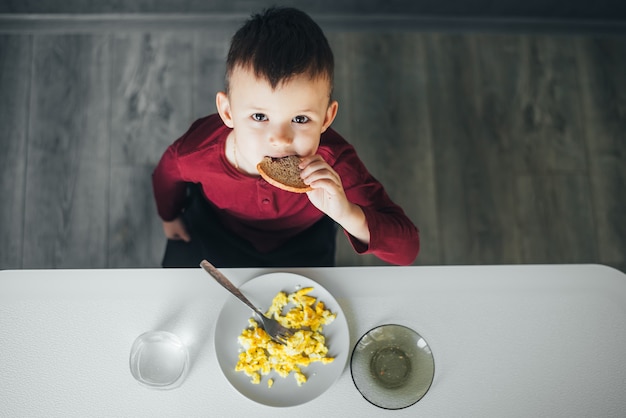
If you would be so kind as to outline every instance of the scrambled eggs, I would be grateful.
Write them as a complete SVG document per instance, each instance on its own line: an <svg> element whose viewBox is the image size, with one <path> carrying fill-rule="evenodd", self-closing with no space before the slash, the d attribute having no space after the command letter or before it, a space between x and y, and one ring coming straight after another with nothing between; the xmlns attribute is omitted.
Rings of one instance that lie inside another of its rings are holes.
<svg viewBox="0 0 626 418"><path fill-rule="evenodd" d="M267 310L267 315L274 318L284 326L299 330L283 344L274 342L253 318L249 318L249 328L244 329L238 339L243 350L240 354L235 370L244 372L251 377L251 383L258 384L261 380L261 375L268 375L272 369L284 378L292 371L299 387L308 380L300 368L305 367L316 361L326 365L335 359L327 356L328 348L325 343L325 338L322 333L323 325L329 324L335 319L336 315L325 308L324 303L320 301L316 303L316 298L307 295L314 289L308 286L288 295L281 291L274 297L271 307ZM293 304L292 308L283 316L283 309L289 304ZM267 383L270 388L274 383L274 379L269 379Z"/></svg>

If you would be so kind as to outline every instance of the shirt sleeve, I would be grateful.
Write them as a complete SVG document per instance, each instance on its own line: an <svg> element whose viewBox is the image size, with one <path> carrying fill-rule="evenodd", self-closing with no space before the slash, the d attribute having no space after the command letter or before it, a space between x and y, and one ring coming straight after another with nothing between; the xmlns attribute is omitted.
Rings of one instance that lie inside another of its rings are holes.
<svg viewBox="0 0 626 418"><path fill-rule="evenodd" d="M347 233L348 238L355 251L360 254L372 254L386 262L398 265L410 265L416 258L420 249L419 231L398 205L399 211L390 207L385 209L368 206L361 206L367 220L370 233L370 245L365 245Z"/></svg>
<svg viewBox="0 0 626 418"><path fill-rule="evenodd" d="M180 215L184 207L186 196L187 185L181 174L178 163L177 148L176 142L168 147L155 169L152 175L152 179L153 191L159 216L165 221L172 221Z"/></svg>
<svg viewBox="0 0 626 418"><path fill-rule="evenodd" d="M420 248L419 231L400 206L394 203L387 194L382 184L370 174L351 146L350 146L337 157L337 164L335 169L341 177L345 192L349 201L360 206L366 217L370 234L370 244L366 245L355 238L346 233L349 240L355 251L360 254L372 254L386 262L398 265L410 265L416 258Z"/></svg>

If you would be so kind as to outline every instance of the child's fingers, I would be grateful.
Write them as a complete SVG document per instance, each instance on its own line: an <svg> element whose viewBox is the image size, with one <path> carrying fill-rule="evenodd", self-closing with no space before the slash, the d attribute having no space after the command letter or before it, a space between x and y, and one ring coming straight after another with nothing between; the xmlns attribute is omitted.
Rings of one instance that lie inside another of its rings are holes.
<svg viewBox="0 0 626 418"><path fill-rule="evenodd" d="M175 240L181 240L187 242L191 241L190 240L190 238L188 234L175 234L171 237L167 237L170 239Z"/></svg>
<svg viewBox="0 0 626 418"><path fill-rule="evenodd" d="M343 189L339 181L332 177L324 177L314 176L315 178L309 181L307 180L304 181L314 189L319 189L321 188L332 195L337 195L341 193Z"/></svg>
<svg viewBox="0 0 626 418"><path fill-rule="evenodd" d="M184 230L179 234L181 240L186 241L184 242L189 242L191 240L190 235L186 232L188 231Z"/></svg>
<svg viewBox="0 0 626 418"><path fill-rule="evenodd" d="M311 156L302 158L301 163L300 161L299 167L302 171L302 174L306 176L312 172L318 170L323 167L330 168L330 165L319 155L318 154Z"/></svg>
<svg viewBox="0 0 626 418"><path fill-rule="evenodd" d="M330 180L338 186L341 186L341 180L339 175L319 156L316 156L319 158L312 157L301 164L302 169L301 176L304 182L312 186L313 188L313 184L321 180Z"/></svg>
<svg viewBox="0 0 626 418"><path fill-rule="evenodd" d="M176 239L186 241L184 242L189 242L190 240L190 236L182 222L180 222L176 230Z"/></svg>
<svg viewBox="0 0 626 418"><path fill-rule="evenodd" d="M185 227L181 219L179 217L173 221L163 221L163 229L165 234L168 239L177 240L182 240L188 243L191 239L190 236Z"/></svg>

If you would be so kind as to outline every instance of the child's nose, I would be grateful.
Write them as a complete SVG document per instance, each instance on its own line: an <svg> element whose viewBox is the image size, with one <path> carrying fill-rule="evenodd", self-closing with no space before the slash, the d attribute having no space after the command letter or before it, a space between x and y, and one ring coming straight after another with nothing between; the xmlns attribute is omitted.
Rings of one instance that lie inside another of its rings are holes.
<svg viewBox="0 0 626 418"><path fill-rule="evenodd" d="M273 130L270 135L270 141L273 145L278 146L291 144L293 141L293 132L290 126L282 125L277 125Z"/></svg>

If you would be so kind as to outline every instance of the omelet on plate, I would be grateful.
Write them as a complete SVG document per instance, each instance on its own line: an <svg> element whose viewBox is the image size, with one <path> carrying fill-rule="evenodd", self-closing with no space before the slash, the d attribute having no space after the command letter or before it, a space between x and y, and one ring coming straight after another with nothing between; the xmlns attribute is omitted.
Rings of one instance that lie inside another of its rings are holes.
<svg viewBox="0 0 626 418"><path fill-rule="evenodd" d="M299 387L308 380L301 369L317 361L327 365L335 359L327 356L328 350L323 332L323 326L329 324L336 318L336 314L326 309L324 303L308 295L314 288L306 287L288 295L280 291L274 298L266 314L277 320L284 326L298 330L283 344L273 341L254 319L249 318L249 327L243 330L238 340L243 349L240 353L235 370L242 371L251 377L251 383L258 384L261 380L261 375L267 375L273 370L280 376L284 378L293 373ZM268 379L268 388L274 384L274 379ZM286 307L290 307L284 316L283 312Z"/></svg>

